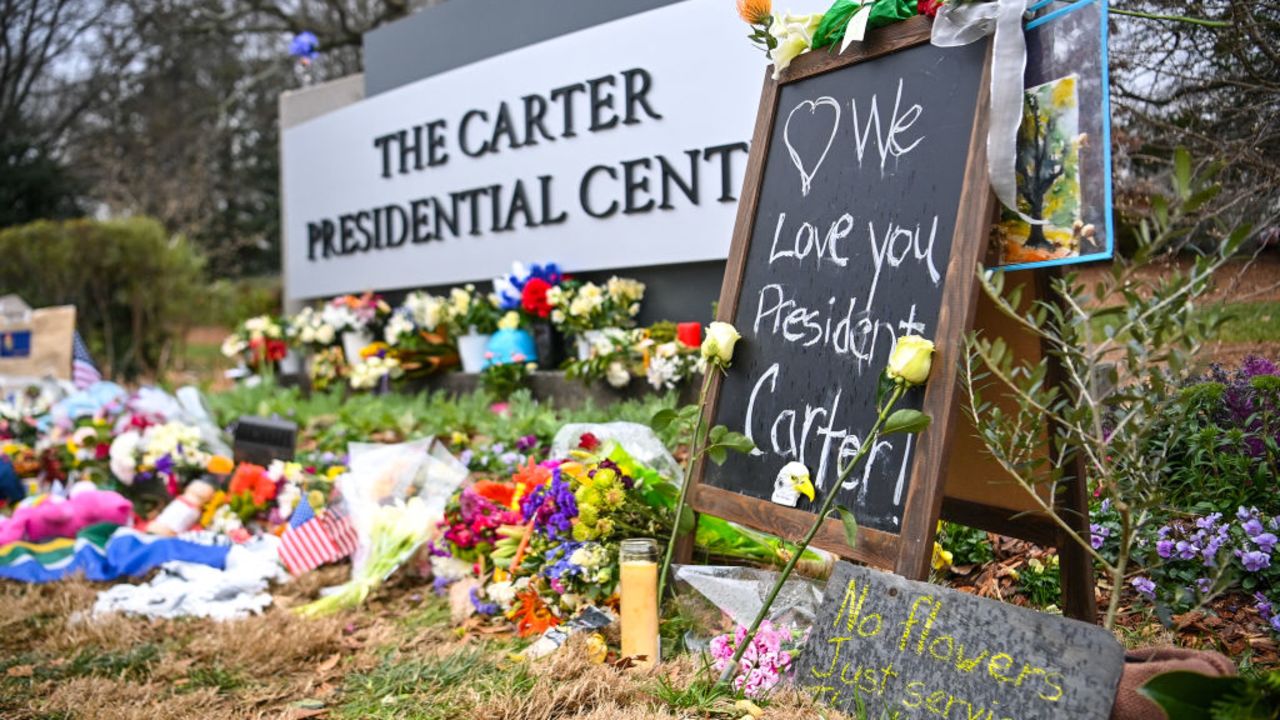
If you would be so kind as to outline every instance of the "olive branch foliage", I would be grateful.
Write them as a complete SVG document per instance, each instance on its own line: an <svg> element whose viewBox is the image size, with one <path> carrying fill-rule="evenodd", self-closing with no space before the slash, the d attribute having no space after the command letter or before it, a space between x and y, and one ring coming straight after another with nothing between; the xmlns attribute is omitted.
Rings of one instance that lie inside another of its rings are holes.
<svg viewBox="0 0 1280 720"><path fill-rule="evenodd" d="M1172 472L1168 451L1180 441L1178 424L1159 421L1176 411L1178 389L1198 373L1194 357L1222 321L1215 313L1199 310L1196 302L1211 286L1213 275L1231 258L1250 232L1243 226L1222 234L1210 250L1200 250L1188 269L1171 264L1176 255L1204 245L1190 242L1195 212L1218 195L1214 165L1195 172L1188 152L1176 151L1169 196L1155 195L1133 231L1136 248L1129 257L1117 256L1108 272L1090 287L1075 272L1052 278L1050 297L1026 302L1016 276L980 269L980 286L999 311L1041 344L1043 357L1034 361L1014 356L1006 339L971 331L961 367L967 410L982 441L1008 479L1028 490L1041 511L1091 556L1111 584L1104 626L1113 628L1139 536L1161 504L1163 485ZM1078 531L1067 510L1054 505L1079 460L1089 486L1119 514L1119 551L1112 557L1093 548L1089 531Z"/></svg>

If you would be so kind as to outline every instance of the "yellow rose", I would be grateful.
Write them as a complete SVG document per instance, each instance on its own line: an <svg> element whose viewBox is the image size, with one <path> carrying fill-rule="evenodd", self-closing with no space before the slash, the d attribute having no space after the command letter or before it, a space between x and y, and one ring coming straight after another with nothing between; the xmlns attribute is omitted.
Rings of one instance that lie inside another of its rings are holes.
<svg viewBox="0 0 1280 720"><path fill-rule="evenodd" d="M950 568L953 560L953 554L949 551L942 547L939 543L935 542L933 548L932 565L934 569L939 570Z"/></svg>
<svg viewBox="0 0 1280 720"><path fill-rule="evenodd" d="M931 370L932 358L935 349L934 342L919 336L912 335L899 337L888 361L887 374L890 379L910 385L920 385L925 383Z"/></svg>
<svg viewBox="0 0 1280 720"><path fill-rule="evenodd" d="M705 337L701 346L701 353L703 357L723 367L727 367L732 360L734 346L741 336L734 326L728 323L716 321L710 324L707 329Z"/></svg>

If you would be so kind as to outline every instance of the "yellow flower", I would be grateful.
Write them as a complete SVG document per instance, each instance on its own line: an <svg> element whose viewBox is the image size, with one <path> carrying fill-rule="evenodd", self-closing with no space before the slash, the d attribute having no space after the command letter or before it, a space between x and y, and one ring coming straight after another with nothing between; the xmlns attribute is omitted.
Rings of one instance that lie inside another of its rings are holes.
<svg viewBox="0 0 1280 720"><path fill-rule="evenodd" d="M588 637L586 642L587 658L594 664L600 664L604 662L607 657L608 651L607 645L603 637L598 633L594 633Z"/></svg>
<svg viewBox="0 0 1280 720"><path fill-rule="evenodd" d="M953 553L947 550L935 541L933 548L932 567L937 570L941 570L950 568L953 560Z"/></svg>
<svg viewBox="0 0 1280 720"><path fill-rule="evenodd" d="M221 475L230 474L234 469L234 463L232 459L221 455L215 455L210 457L207 464L206 469L210 474Z"/></svg>
<svg viewBox="0 0 1280 720"><path fill-rule="evenodd" d="M450 436L450 444L457 446L466 446L469 442L470 439L468 435L459 431L453 431Z"/></svg>
<svg viewBox="0 0 1280 720"><path fill-rule="evenodd" d="M925 383L931 370L932 358L935 348L933 341L915 335L911 335L898 338L888 362L887 375L892 380L910 385L920 385Z"/></svg>
<svg viewBox="0 0 1280 720"><path fill-rule="evenodd" d="M1027 565L1035 574L1043 574L1045 570L1045 566L1038 558L1032 558L1028 560Z"/></svg>
<svg viewBox="0 0 1280 720"><path fill-rule="evenodd" d="M513 330L518 328L520 324L519 315L514 311L509 311L501 318L498 324L499 329L508 330Z"/></svg>
<svg viewBox="0 0 1280 720"><path fill-rule="evenodd" d="M326 475L329 480L335 480L346 471L345 466L340 465L330 466L326 472Z"/></svg>
<svg viewBox="0 0 1280 720"><path fill-rule="evenodd" d="M324 506L325 502L324 494L318 490L312 490L306 495L306 500L313 510Z"/></svg>
<svg viewBox="0 0 1280 720"><path fill-rule="evenodd" d="M211 523L217 511L226 501L226 491L218 490L213 495L205 506L201 516L200 525L207 528Z"/></svg>
<svg viewBox="0 0 1280 720"><path fill-rule="evenodd" d="M812 502L815 497L815 489L811 481L810 473L807 467L799 462L793 461L788 463L782 468L781 473L790 483L792 488Z"/></svg>

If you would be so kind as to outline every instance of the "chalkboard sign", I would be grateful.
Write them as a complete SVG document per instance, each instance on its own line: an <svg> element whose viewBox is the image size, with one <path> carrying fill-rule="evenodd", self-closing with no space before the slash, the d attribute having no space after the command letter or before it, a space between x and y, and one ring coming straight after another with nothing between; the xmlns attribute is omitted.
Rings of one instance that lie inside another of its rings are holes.
<svg viewBox="0 0 1280 720"><path fill-rule="evenodd" d="M839 56L822 51L800 57L779 81L766 80L718 314L742 333L731 370L714 386L709 404L715 421L752 436L758 451L732 457L722 466L704 465L694 496L694 508L793 538L813 523L811 513L828 491L842 493L838 501L855 512L861 529L856 547L849 548L833 519L816 544L916 577L924 574L941 497L941 481L962 334L972 319L977 261L985 247L993 209L985 173L986 43L942 49L928 44L929 19L919 17L872 33L868 41ZM843 487L833 490L840 463L857 452L861 437L874 422L877 381L897 337L909 333L933 338L939 347L929 385L906 396L903 406L923 407L935 424L922 435L885 437ZM779 469L793 459L806 464L819 491L816 501L789 508L770 503Z"/></svg>
<svg viewBox="0 0 1280 720"><path fill-rule="evenodd" d="M1108 719L1124 664L1124 648L1103 628L840 562L828 583L823 605L796 668L796 683L852 715L860 698L870 718L1033 718Z"/></svg>

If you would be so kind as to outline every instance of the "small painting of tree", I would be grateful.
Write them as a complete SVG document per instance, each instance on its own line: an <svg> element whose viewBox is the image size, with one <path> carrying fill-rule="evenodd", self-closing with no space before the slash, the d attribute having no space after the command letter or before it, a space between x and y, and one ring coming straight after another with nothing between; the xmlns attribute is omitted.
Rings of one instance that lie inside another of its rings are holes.
<svg viewBox="0 0 1280 720"><path fill-rule="evenodd" d="M1078 253L1078 220L1081 205L1079 179L1079 149L1084 137L1078 134L1077 76L1070 75L1026 90L1022 121L1019 130L1015 160L1018 211L1024 216L1038 222L1030 223L1007 209L1001 227L1006 261L1032 261L1064 257Z"/></svg>

